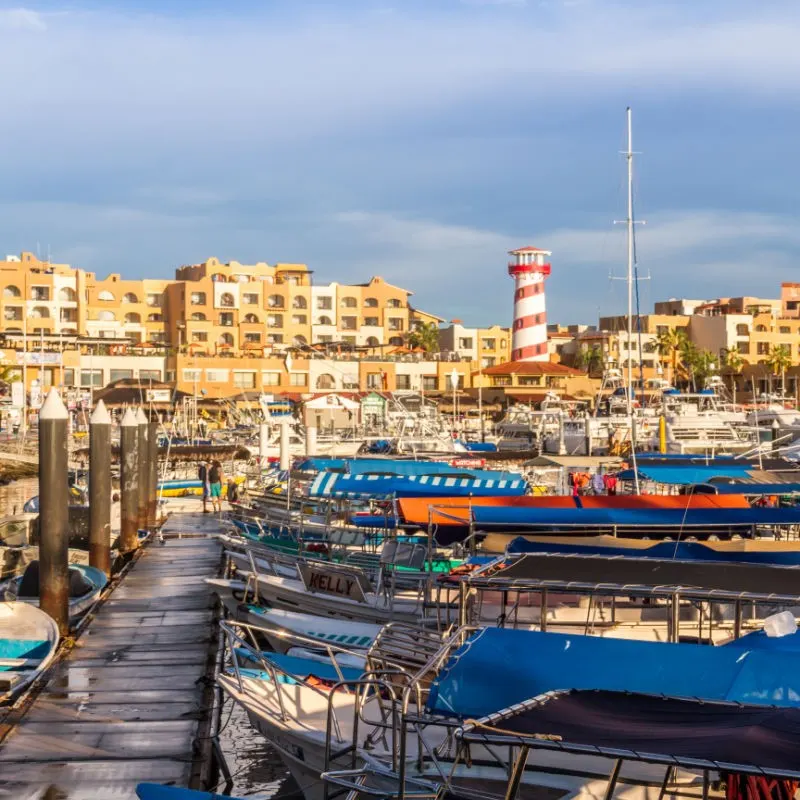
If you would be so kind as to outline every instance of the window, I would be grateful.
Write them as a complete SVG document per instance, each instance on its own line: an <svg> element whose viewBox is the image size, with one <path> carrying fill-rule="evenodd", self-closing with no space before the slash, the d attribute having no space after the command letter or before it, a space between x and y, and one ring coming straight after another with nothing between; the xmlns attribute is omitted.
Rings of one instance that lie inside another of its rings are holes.
<svg viewBox="0 0 800 800"><path fill-rule="evenodd" d="M148 315L147 320L149 322L163 322L163 316L159 313L152 313ZM111 319L113 319L113 314L110 312L99 312L102 314L111 314Z"/></svg>
<svg viewBox="0 0 800 800"><path fill-rule="evenodd" d="M492 338L483 338L481 345L482 349L487 350L496 350L496 339Z"/></svg>
<svg viewBox="0 0 800 800"><path fill-rule="evenodd" d="M295 347L305 347L308 343L306 338L301 335L294 335L292 342Z"/></svg>
<svg viewBox="0 0 800 800"><path fill-rule="evenodd" d="M404 331L404 320L401 318L390 318L388 321L388 329L391 331Z"/></svg>
<svg viewBox="0 0 800 800"><path fill-rule="evenodd" d="M65 368L63 371L63 380L65 386L73 386L75 382L75 370L72 368Z"/></svg>
<svg viewBox="0 0 800 800"><path fill-rule="evenodd" d="M396 375L396 388L399 390L411 390L411 375Z"/></svg>
<svg viewBox="0 0 800 800"><path fill-rule="evenodd" d="M183 369L182 373L183 375L183 381L187 382L191 382L200 381L202 378L202 369Z"/></svg>
<svg viewBox="0 0 800 800"><path fill-rule="evenodd" d="M162 378L161 370L153 370L143 369L139 371L139 379L142 381L155 381L160 382Z"/></svg>
<svg viewBox="0 0 800 800"><path fill-rule="evenodd" d="M80 374L81 378L81 387L103 387L103 371L99 369L96 370L81 370Z"/></svg>
<svg viewBox="0 0 800 800"><path fill-rule="evenodd" d="M760 324L755 326L755 331L758 332L767 332L767 328L764 324Z"/></svg>
<svg viewBox="0 0 800 800"><path fill-rule="evenodd" d="M739 342L737 345L737 351L739 354L746 355L750 355L750 346L749 342Z"/></svg>
<svg viewBox="0 0 800 800"><path fill-rule="evenodd" d="M789 326L780 326L779 331L782 334L790 334L791 330Z"/></svg>
<svg viewBox="0 0 800 800"><path fill-rule="evenodd" d="M138 296L134 293L128 292L123 295L123 303L138 303L139 301Z"/></svg>
<svg viewBox="0 0 800 800"><path fill-rule="evenodd" d="M232 312L221 312L219 318L219 325L229 327L233 326L234 322L234 317Z"/></svg>
<svg viewBox="0 0 800 800"><path fill-rule="evenodd" d="M21 297L21 293L18 287L13 285L9 285L4 288L3 292L3 296L9 298L17 298Z"/></svg>
<svg viewBox="0 0 800 800"><path fill-rule="evenodd" d="M252 313L249 313L244 316L243 322L249 324L257 324L259 321L258 316Z"/></svg>
<svg viewBox="0 0 800 800"><path fill-rule="evenodd" d="M747 336L749 333L749 328L747 324L737 324L736 329L736 336Z"/></svg>
<svg viewBox="0 0 800 800"><path fill-rule="evenodd" d="M296 314L291 317L292 324L297 325L303 325L307 324L307 315L303 314Z"/></svg>
<svg viewBox="0 0 800 800"><path fill-rule="evenodd" d="M30 299L36 301L50 301L50 287L32 287Z"/></svg>
<svg viewBox="0 0 800 800"><path fill-rule="evenodd" d="M59 291L58 299L62 302L76 302L77 298L76 292L72 288L68 287L62 287Z"/></svg>
<svg viewBox="0 0 800 800"><path fill-rule="evenodd" d="M342 337L342 341L344 344L355 345L357 344L356 336L352 336L346 335Z"/></svg>
<svg viewBox="0 0 800 800"><path fill-rule="evenodd" d="M332 325L332 321L330 317L326 316L322 315L324 316L320 316L317 324L322 325Z"/></svg>
<svg viewBox="0 0 800 800"><path fill-rule="evenodd" d="M115 297L113 293L107 290L103 290L98 293L98 300L106 302L115 302Z"/></svg>
<svg viewBox="0 0 800 800"><path fill-rule="evenodd" d="M267 316L267 328L283 328L283 314L271 314Z"/></svg>
<svg viewBox="0 0 800 800"><path fill-rule="evenodd" d="M4 310L4 319L7 321L21 321L23 318L23 312L22 307L6 307Z"/></svg>
<svg viewBox="0 0 800 800"><path fill-rule="evenodd" d="M389 345L398 347L403 345L403 341L402 337L390 337L388 341Z"/></svg>
<svg viewBox="0 0 800 800"><path fill-rule="evenodd" d="M193 305L206 305L206 294L203 292L193 292L190 296L190 303Z"/></svg>
<svg viewBox="0 0 800 800"><path fill-rule="evenodd" d="M329 296L321 296L317 297L316 308L319 310L332 310L332 298Z"/></svg>
<svg viewBox="0 0 800 800"><path fill-rule="evenodd" d="M206 315L201 312L192 312L190 319L192 321L206 321L207 319Z"/></svg>
<svg viewBox="0 0 800 800"><path fill-rule="evenodd" d="M227 383L228 381L229 371L225 369L206 369L206 379L211 383Z"/></svg>
<svg viewBox="0 0 800 800"><path fill-rule="evenodd" d="M271 295L267 298L267 302L266 304L268 308L284 308L284 298L280 295Z"/></svg>
<svg viewBox="0 0 800 800"><path fill-rule="evenodd" d="M37 306L32 309L30 317L40 319L49 318L50 314L48 308L43 306Z"/></svg>
<svg viewBox="0 0 800 800"><path fill-rule="evenodd" d="M226 293L221 294L219 302L221 307L235 307L235 299L233 294L225 292Z"/></svg>
<svg viewBox="0 0 800 800"><path fill-rule="evenodd" d="M343 297L340 303L341 307L346 308L356 308L358 304L356 297Z"/></svg>
<svg viewBox="0 0 800 800"><path fill-rule="evenodd" d="M492 376L492 385L496 387L503 387L512 385L511 376L505 375L501 375L497 376Z"/></svg>
<svg viewBox="0 0 800 800"><path fill-rule="evenodd" d="M765 342L758 342L757 345L757 351L756 351L758 355L768 355L770 352L770 348L769 343Z"/></svg>
<svg viewBox="0 0 800 800"><path fill-rule="evenodd" d="M375 373L367 373L367 387L370 389L380 390L384 388L385 373L379 372Z"/></svg>
<svg viewBox="0 0 800 800"><path fill-rule="evenodd" d="M259 305L259 295L254 293L244 293L242 297L243 303L249 305Z"/></svg>
<svg viewBox="0 0 800 800"><path fill-rule="evenodd" d="M283 334L275 334L271 333L267 335L267 344L283 344Z"/></svg>
<svg viewBox="0 0 800 800"><path fill-rule="evenodd" d="M148 340L152 343L162 343L166 342L166 336L165 332L161 331L154 331L149 333Z"/></svg>
<svg viewBox="0 0 800 800"><path fill-rule="evenodd" d="M141 318L140 314L136 313L126 313L124 317L124 322L127 324L138 324L141 322Z"/></svg>
<svg viewBox="0 0 800 800"><path fill-rule="evenodd" d="M471 349L473 346L473 340L471 337L465 338L463 337L458 339L458 349ZM402 330L402 328L391 327L391 322L396 320L390 320L390 330Z"/></svg>
<svg viewBox="0 0 800 800"><path fill-rule="evenodd" d="M292 306L293 309L307 309L307 302L305 298L301 296L298 296L293 299Z"/></svg>
<svg viewBox="0 0 800 800"><path fill-rule="evenodd" d="M318 376L316 380L316 389L323 390L331 390L335 388L335 379L333 375L325 373Z"/></svg>
<svg viewBox="0 0 800 800"><path fill-rule="evenodd" d="M261 334L256 332L247 332L244 337L244 342L252 344L261 344Z"/></svg>
<svg viewBox="0 0 800 800"><path fill-rule="evenodd" d="M330 335L321 335L317 338L320 343L329 343L333 341L333 337Z"/></svg>
<svg viewBox="0 0 800 800"><path fill-rule="evenodd" d="M374 336L369 336L366 341L366 345L370 347L376 347L380 346L380 342L378 338Z"/></svg>
<svg viewBox="0 0 800 800"><path fill-rule="evenodd" d="M664 335L668 333L669 331L669 326L665 325L657 325L656 328L656 335Z"/></svg>
<svg viewBox="0 0 800 800"><path fill-rule="evenodd" d="M133 378L133 369L110 369L110 382L114 382L120 380Z"/></svg>
<svg viewBox="0 0 800 800"><path fill-rule="evenodd" d="M394 298L390 298L387 302L387 307L392 308L402 308L402 302L398 299Z"/></svg>
<svg viewBox="0 0 800 800"><path fill-rule="evenodd" d="M370 298L365 298L364 302L364 306L368 308L377 308L379 304L377 299L369 297Z"/></svg>
<svg viewBox="0 0 800 800"><path fill-rule="evenodd" d="M262 372L262 386L280 386L280 373L276 372Z"/></svg>
<svg viewBox="0 0 800 800"><path fill-rule="evenodd" d="M307 386L307 373L290 373L290 386Z"/></svg>
<svg viewBox="0 0 800 800"><path fill-rule="evenodd" d="M375 326L375 327L379 326L379 317L365 317L364 322L365 326Z"/></svg>
<svg viewBox="0 0 800 800"><path fill-rule="evenodd" d="M161 294L153 293L149 293L146 298L146 304L151 307L161 306L162 298Z"/></svg>
<svg viewBox="0 0 800 800"><path fill-rule="evenodd" d="M520 386L541 386L542 383L541 376L521 376L518 382Z"/></svg>
<svg viewBox="0 0 800 800"><path fill-rule="evenodd" d="M483 357L481 360L481 368L485 368L495 366L496 362L496 357Z"/></svg>
<svg viewBox="0 0 800 800"><path fill-rule="evenodd" d="M357 318L354 316L343 316L341 319L341 328L344 330L357 330Z"/></svg>
<svg viewBox="0 0 800 800"><path fill-rule="evenodd" d="M436 391L438 388L438 380L437 376L423 376L422 380L423 390L428 391Z"/></svg>
<svg viewBox="0 0 800 800"><path fill-rule="evenodd" d="M234 339L232 334L228 333L224 333L219 336L218 340L218 344L229 347L234 344Z"/></svg>
<svg viewBox="0 0 800 800"><path fill-rule="evenodd" d="M191 342L208 342L208 333L204 331L193 331L191 335Z"/></svg>

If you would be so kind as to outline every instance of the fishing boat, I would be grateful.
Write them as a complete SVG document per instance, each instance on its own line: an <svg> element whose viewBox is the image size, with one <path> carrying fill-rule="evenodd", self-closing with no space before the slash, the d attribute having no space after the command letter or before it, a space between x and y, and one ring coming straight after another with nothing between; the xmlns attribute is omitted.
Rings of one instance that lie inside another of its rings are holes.
<svg viewBox="0 0 800 800"><path fill-rule="evenodd" d="M0 704L8 704L20 696L47 668L54 658L59 642L58 628L54 620L42 611L26 602L0 602Z"/></svg>
<svg viewBox="0 0 800 800"><path fill-rule="evenodd" d="M69 564L69 618L72 625L91 609L98 599L107 582L107 577L103 571L92 566L80 564ZM8 582L5 592L5 600L16 601L34 606L39 606L39 561L32 561L26 568L24 573Z"/></svg>

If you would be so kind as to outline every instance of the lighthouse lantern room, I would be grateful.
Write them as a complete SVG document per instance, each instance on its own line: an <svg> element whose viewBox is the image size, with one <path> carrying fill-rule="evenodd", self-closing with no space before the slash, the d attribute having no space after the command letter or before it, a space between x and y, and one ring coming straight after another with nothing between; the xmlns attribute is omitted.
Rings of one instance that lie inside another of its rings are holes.
<svg viewBox="0 0 800 800"><path fill-rule="evenodd" d="M508 252L512 258L508 266L509 275L514 279L515 285L513 326L512 331L512 361L545 361L549 359L548 347L544 280L551 273L551 266L548 260L551 252L533 247L525 247Z"/></svg>

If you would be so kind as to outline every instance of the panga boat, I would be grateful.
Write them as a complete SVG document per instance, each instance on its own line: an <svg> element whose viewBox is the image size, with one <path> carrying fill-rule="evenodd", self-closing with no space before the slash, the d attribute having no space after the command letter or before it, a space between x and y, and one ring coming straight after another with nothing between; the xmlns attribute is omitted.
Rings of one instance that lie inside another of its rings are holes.
<svg viewBox="0 0 800 800"><path fill-rule="evenodd" d="M50 664L55 654L59 640L58 628L54 620L39 609L23 602L2 602L0 606L0 703L7 704L20 695Z"/></svg>
<svg viewBox="0 0 800 800"><path fill-rule="evenodd" d="M108 581L103 571L89 565L69 564L69 617L71 623L77 622L94 604ZM34 606L39 606L39 561L31 561L23 574L9 581L5 594L5 599L11 601L15 600Z"/></svg>

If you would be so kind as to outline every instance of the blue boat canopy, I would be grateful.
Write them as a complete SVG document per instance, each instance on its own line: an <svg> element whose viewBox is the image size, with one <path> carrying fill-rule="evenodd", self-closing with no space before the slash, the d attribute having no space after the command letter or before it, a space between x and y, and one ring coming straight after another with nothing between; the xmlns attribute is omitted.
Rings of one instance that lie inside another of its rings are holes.
<svg viewBox="0 0 800 800"><path fill-rule="evenodd" d="M706 483L713 478L730 478L744 480L749 479L754 468L751 464L734 465L729 463L722 465L707 465L694 463L690 465L671 465L649 464L640 466L638 470L639 479L665 484L682 485ZM618 479L624 481L633 481L635 477L635 472L632 468L618 473Z"/></svg>

